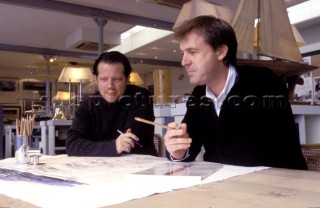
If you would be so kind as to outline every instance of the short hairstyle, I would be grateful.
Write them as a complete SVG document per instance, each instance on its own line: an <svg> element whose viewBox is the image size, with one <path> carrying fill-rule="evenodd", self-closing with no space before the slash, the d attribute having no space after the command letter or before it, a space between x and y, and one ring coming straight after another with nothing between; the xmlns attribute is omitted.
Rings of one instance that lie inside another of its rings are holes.
<svg viewBox="0 0 320 208"><path fill-rule="evenodd" d="M231 64L236 66L237 45L238 47L236 36L234 31L232 27L225 21L216 17L203 15L204 16L199 16L194 18L190 20L185 21L182 25L175 29L175 35L176 39L180 41L188 35L193 32L197 33L204 36L204 40L211 46L214 51L218 49L220 46L225 45L228 47L228 51L226 55L222 61L227 65Z"/></svg>
<svg viewBox="0 0 320 208"><path fill-rule="evenodd" d="M104 62L109 64L120 63L124 66L124 74L127 80L132 70L131 64L130 63L127 57L123 54L117 51L112 51L110 52L106 52L101 54L95 62L93 66L93 73L94 75L98 75L98 67L99 63Z"/></svg>

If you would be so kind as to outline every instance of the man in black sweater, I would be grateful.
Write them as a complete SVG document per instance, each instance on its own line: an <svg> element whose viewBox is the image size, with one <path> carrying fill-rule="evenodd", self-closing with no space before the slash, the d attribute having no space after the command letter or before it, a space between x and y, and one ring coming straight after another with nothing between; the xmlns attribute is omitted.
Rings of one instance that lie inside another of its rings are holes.
<svg viewBox="0 0 320 208"><path fill-rule="evenodd" d="M98 91L93 95L87 97L80 104L75 113L72 124L67 134L66 147L68 156L117 156L125 153L158 155L153 141L154 131L154 127L134 120L135 117L140 117L152 121L155 119L153 109L153 104L148 91L144 88L128 84L130 74L132 70L129 60L120 52L114 51L103 53L95 62L93 68L93 72Z"/></svg>
<svg viewBox="0 0 320 208"><path fill-rule="evenodd" d="M287 98L286 88L274 73L270 69L247 66L236 66L237 42L235 33L231 26L223 20L208 16L200 16L186 22L175 31L177 39L180 40L180 48L183 54L182 65L186 68L191 84L197 85L187 102L187 112L179 129L176 122L168 124L176 130L168 130L165 136L165 143L169 158L176 161L194 161L203 146L204 148L203 159L206 161L245 166L265 166L298 169L307 169L306 163L301 152L299 140L291 108Z"/></svg>

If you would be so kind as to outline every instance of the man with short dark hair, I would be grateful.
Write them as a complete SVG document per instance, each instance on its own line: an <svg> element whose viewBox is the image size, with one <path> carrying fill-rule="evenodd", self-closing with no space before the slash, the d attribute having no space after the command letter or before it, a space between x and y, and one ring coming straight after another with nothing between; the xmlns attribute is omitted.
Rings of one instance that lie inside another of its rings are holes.
<svg viewBox="0 0 320 208"><path fill-rule="evenodd" d="M95 61L93 68L93 72L98 91L93 95L85 99L76 110L72 124L67 134L66 147L68 156L118 156L124 153L145 154L157 156L157 152L153 141L154 131L154 127L134 120L135 117L140 117L151 121L155 120L152 100L149 99L150 93L144 88L128 84L130 74L132 70L130 63L126 56L121 53L116 51L102 53L99 58Z"/></svg>
<svg viewBox="0 0 320 208"><path fill-rule="evenodd" d="M232 27L226 22L211 16L200 16L186 22L175 31L183 55L181 64L186 68L191 84L197 85L194 89L187 103L187 111L179 130L176 122L168 125L176 129L167 131L165 137L165 143L169 158L176 161L194 161L203 146L204 150L203 159L206 161L245 166L265 166L298 169L307 169L306 163L301 152L299 140L291 108L287 98L286 88L275 74L267 68L260 68L249 66L237 66L236 62L237 44L236 36Z"/></svg>

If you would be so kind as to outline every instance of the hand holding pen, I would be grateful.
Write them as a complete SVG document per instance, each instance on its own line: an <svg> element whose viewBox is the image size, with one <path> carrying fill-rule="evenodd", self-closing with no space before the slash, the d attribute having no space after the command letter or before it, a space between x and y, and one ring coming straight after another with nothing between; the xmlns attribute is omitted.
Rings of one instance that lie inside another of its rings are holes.
<svg viewBox="0 0 320 208"><path fill-rule="evenodd" d="M183 123L182 123L180 127L179 127L177 123L175 122L170 123L168 126L150 121L137 117L135 117L135 120L152 125L161 127L167 129L167 131L164 137L166 149L174 159L181 159L186 156L186 151L190 148L192 140L189 136L187 132L187 125Z"/></svg>
<svg viewBox="0 0 320 208"><path fill-rule="evenodd" d="M138 143L139 139L136 135L131 132L131 129L128 129L125 133L119 130L117 130L120 135L116 141L116 146L118 154L122 153L123 151L129 153L131 152L131 149L135 147L135 145L141 148L142 146L139 142Z"/></svg>
<svg viewBox="0 0 320 208"><path fill-rule="evenodd" d="M167 130L167 131L164 137L165 145L167 150L173 159L175 159L179 160L185 157L187 152L191 145L192 141L192 140L187 132L187 125L184 123L181 124L179 128L178 127L177 129L178 125L176 122L172 122L167 125L173 129Z"/></svg>

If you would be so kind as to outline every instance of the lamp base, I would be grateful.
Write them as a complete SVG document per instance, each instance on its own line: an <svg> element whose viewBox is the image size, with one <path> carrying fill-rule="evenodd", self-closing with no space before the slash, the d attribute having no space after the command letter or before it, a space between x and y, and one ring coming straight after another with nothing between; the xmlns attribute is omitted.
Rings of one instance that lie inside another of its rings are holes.
<svg viewBox="0 0 320 208"><path fill-rule="evenodd" d="M62 109L60 108L56 108L55 110L55 114L53 118L51 119L54 120L67 120L66 116L64 114Z"/></svg>

